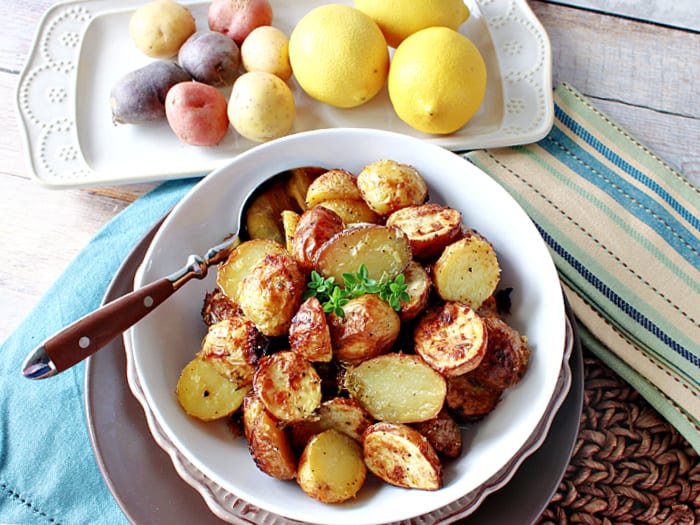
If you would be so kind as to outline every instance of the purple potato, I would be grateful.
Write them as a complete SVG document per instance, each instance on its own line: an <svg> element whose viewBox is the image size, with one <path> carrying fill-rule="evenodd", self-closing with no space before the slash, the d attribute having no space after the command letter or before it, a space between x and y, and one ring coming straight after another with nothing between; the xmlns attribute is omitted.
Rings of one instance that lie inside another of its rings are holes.
<svg viewBox="0 0 700 525"><path fill-rule="evenodd" d="M164 60L157 60L141 68L128 73L119 79L112 89L110 95L110 103L112 111L112 119L115 124L139 124L159 119L165 117L165 101L167 93L171 87L178 83L191 80L191 76L176 63Z"/></svg>
<svg viewBox="0 0 700 525"><path fill-rule="evenodd" d="M231 85L237 76L240 64L240 50L237 44L231 39L219 32L205 30L196 32L181 47L178 56L179 65L192 76L194 80L217 87Z"/></svg>

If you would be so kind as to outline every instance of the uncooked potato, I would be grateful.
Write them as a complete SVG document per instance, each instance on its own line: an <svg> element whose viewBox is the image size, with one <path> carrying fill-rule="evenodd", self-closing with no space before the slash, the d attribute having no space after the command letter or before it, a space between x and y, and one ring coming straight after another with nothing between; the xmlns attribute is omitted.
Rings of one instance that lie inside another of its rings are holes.
<svg viewBox="0 0 700 525"><path fill-rule="evenodd" d="M273 15L272 8L269 0L212 0L208 12L208 23L210 29L222 33L230 38L240 46L249 34L257 27L271 24Z"/></svg>
<svg viewBox="0 0 700 525"><path fill-rule="evenodd" d="M240 65L240 50L237 44L223 34L212 31L198 31L189 37L181 47L178 54L178 63L196 80L217 87L231 85L238 74L238 69Z"/></svg>
<svg viewBox="0 0 700 525"><path fill-rule="evenodd" d="M274 74L263 72L248 72L239 77L234 83L228 106L228 117L235 130L247 139L259 142L265 142L288 134L292 129L296 110L292 91L286 83Z"/></svg>
<svg viewBox="0 0 700 525"><path fill-rule="evenodd" d="M171 0L155 0L145 4L137 9L130 18L129 27L130 35L135 45L148 56L155 58L167 58L175 56L182 45L196 30L196 21L188 8Z"/></svg>
<svg viewBox="0 0 700 525"><path fill-rule="evenodd" d="M196 146L215 146L222 140L228 131L229 125L227 114L227 101L223 94L214 87L207 84L196 82L182 82L172 87L168 92L165 105L166 115L169 125L178 138L188 144Z"/></svg>
<svg viewBox="0 0 700 525"><path fill-rule="evenodd" d="M292 71L289 59L289 39L285 33L273 26L261 26L253 30L243 42L241 46L241 60L246 71L262 71L272 73L286 81L291 77Z"/></svg>

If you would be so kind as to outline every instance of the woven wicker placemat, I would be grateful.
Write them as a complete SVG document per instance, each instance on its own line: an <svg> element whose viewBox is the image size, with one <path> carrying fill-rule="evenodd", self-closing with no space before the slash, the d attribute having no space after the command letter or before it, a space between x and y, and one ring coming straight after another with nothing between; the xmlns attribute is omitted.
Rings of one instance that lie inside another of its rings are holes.
<svg viewBox="0 0 700 525"><path fill-rule="evenodd" d="M698 455L685 439L650 406L642 396L596 357L584 350L584 403L579 432L571 461L551 502L539 520L539 525L560 524L693 524L700 523L700 462Z"/></svg>

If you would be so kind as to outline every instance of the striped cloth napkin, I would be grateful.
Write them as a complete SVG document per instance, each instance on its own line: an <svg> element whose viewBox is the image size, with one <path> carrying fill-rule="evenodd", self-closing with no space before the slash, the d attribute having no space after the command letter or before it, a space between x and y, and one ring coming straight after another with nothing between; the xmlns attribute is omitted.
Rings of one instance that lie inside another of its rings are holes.
<svg viewBox="0 0 700 525"><path fill-rule="evenodd" d="M550 249L580 327L582 344L633 386L700 452L700 191L592 105L572 87L562 83L555 91L554 124L548 136L533 145L469 152L463 155L503 185L533 219Z"/></svg>

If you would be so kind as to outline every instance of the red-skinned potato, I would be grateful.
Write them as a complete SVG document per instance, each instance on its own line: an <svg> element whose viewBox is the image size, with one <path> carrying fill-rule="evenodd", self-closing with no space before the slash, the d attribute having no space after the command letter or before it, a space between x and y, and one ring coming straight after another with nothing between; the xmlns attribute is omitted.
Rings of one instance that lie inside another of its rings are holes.
<svg viewBox="0 0 700 525"><path fill-rule="evenodd" d="M175 85L168 92L165 103L166 117L171 128L178 138L188 144L198 146L216 146L224 137L229 127L229 122L227 114L227 101L223 94L215 88L209 85L197 82L185 82Z"/></svg>
<svg viewBox="0 0 700 525"><path fill-rule="evenodd" d="M251 31L260 26L271 25L273 13L269 0L213 0L209 6L208 17L208 24L210 29L225 34L240 46Z"/></svg>

